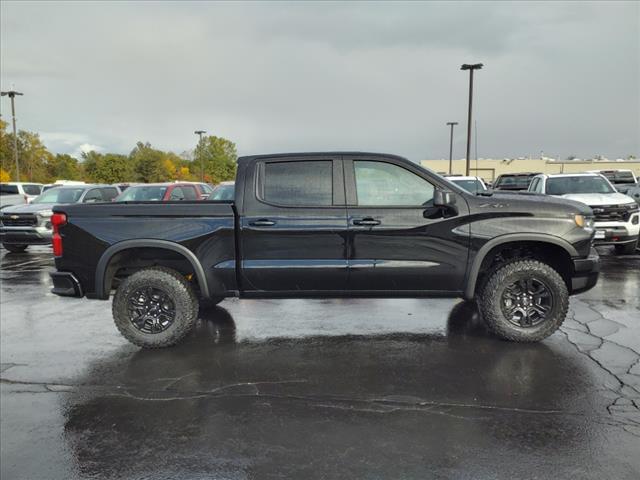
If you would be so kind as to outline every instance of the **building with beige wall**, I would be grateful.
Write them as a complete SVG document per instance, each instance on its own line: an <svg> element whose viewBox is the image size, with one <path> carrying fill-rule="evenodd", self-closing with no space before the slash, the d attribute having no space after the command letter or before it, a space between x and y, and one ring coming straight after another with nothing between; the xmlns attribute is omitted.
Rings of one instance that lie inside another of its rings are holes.
<svg viewBox="0 0 640 480"><path fill-rule="evenodd" d="M539 158L497 159L485 159L471 160L470 169L470 175L478 176L487 181L492 181L501 174L510 173L537 172L550 174L555 173L576 173L594 170L628 169L633 171L636 176L640 176L640 160L557 160L543 157ZM421 160L421 165L439 173L449 173L449 160L444 158L439 160ZM452 163L452 174L465 174L466 163L465 159L454 159Z"/></svg>

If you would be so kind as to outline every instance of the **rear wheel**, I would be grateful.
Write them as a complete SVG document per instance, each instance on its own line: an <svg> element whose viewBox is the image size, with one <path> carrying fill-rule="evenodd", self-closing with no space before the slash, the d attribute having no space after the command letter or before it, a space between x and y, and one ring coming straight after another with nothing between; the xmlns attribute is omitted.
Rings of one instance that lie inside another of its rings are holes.
<svg viewBox="0 0 640 480"><path fill-rule="evenodd" d="M535 342L546 338L558 329L565 319L568 308L568 293L566 285L561 276L550 265L534 260L520 260L501 266L492 272L481 290L478 302L485 322L490 330L502 339L519 342Z"/></svg>
<svg viewBox="0 0 640 480"><path fill-rule="evenodd" d="M615 246L615 250L616 254L629 255L634 254L638 245L638 241L634 241L636 242L631 242L626 244L616 245Z"/></svg>
<svg viewBox="0 0 640 480"><path fill-rule="evenodd" d="M181 274L171 269L163 267L154 267L141 270L133 274L120 283L115 294L112 307L113 316L116 326L123 336L136 345L146 348L158 348L174 345L183 339L195 325L198 314L198 301L191 286Z"/></svg>
<svg viewBox="0 0 640 480"><path fill-rule="evenodd" d="M2 243L3 248L4 248L10 252L15 253L19 253L23 252L27 249L28 245L24 245L8 244Z"/></svg>

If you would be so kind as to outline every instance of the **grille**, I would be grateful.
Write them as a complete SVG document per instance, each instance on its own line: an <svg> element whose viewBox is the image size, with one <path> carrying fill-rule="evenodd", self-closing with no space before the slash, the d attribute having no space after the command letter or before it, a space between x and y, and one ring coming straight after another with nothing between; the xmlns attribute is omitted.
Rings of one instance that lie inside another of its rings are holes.
<svg viewBox="0 0 640 480"><path fill-rule="evenodd" d="M11 227L22 227L33 226L37 225L37 216L30 214L26 214L16 215L7 214L0 216L0 220L4 226Z"/></svg>
<svg viewBox="0 0 640 480"><path fill-rule="evenodd" d="M623 207L614 205L606 205L602 206L595 206L591 207L594 213L595 221L619 221L626 222L629 220L631 212L627 209Z"/></svg>

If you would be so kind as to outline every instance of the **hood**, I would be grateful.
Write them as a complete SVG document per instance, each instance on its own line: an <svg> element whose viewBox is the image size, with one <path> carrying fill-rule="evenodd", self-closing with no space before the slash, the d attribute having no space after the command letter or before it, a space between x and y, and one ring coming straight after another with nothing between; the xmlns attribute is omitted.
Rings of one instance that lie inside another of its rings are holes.
<svg viewBox="0 0 640 480"><path fill-rule="evenodd" d="M32 204L25 204L12 206L4 208L0 211L3 214L35 214L41 211L50 210L53 208L54 204L42 203L35 204L31 203Z"/></svg>
<svg viewBox="0 0 640 480"><path fill-rule="evenodd" d="M591 209L585 204L567 199L563 199L551 196L527 192L513 193L509 193L502 191L494 191L492 196L472 196L472 200L468 202L474 205L474 210L479 211L488 211L528 213L536 215L547 216L564 216L568 214L574 214L592 215Z"/></svg>
<svg viewBox="0 0 640 480"><path fill-rule="evenodd" d="M556 197L559 198L567 199L580 202L590 206L615 205L632 203L635 201L626 195L615 192L617 193L601 194L594 193L584 194L567 194Z"/></svg>

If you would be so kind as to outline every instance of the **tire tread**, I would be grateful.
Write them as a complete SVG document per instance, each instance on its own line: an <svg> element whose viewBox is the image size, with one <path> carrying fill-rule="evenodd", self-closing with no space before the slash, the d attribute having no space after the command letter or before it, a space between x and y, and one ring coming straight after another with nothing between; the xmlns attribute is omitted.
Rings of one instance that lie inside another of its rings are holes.
<svg viewBox="0 0 640 480"><path fill-rule="evenodd" d="M514 260L498 267L490 273L487 280L482 287L478 300L479 307L487 327L496 335L502 339L514 342L537 342L551 335L562 325L568 311L569 303L567 286L558 272L549 265L539 260ZM520 271L536 271L543 274L552 283L552 287L558 290L555 300L560 303L555 317L543 323L541 328L529 331L523 330L518 330L515 326L511 327L508 321L502 317L499 305L500 299L495 294L508 277Z"/></svg>
<svg viewBox="0 0 640 480"><path fill-rule="evenodd" d="M184 338L194 327L198 317L198 300L190 284L178 271L165 267L157 266L140 270L127 277L119 286L112 303L112 312L115 324L120 333L131 343L144 348L162 348L174 345ZM158 277L160 281L171 282L173 287L181 290L185 300L187 312L173 321L178 324L171 335L164 338L156 338L152 335L137 334L125 326L131 320L120 316L119 308L123 307L122 302L127 301L123 296L129 285L144 276L150 275Z"/></svg>

